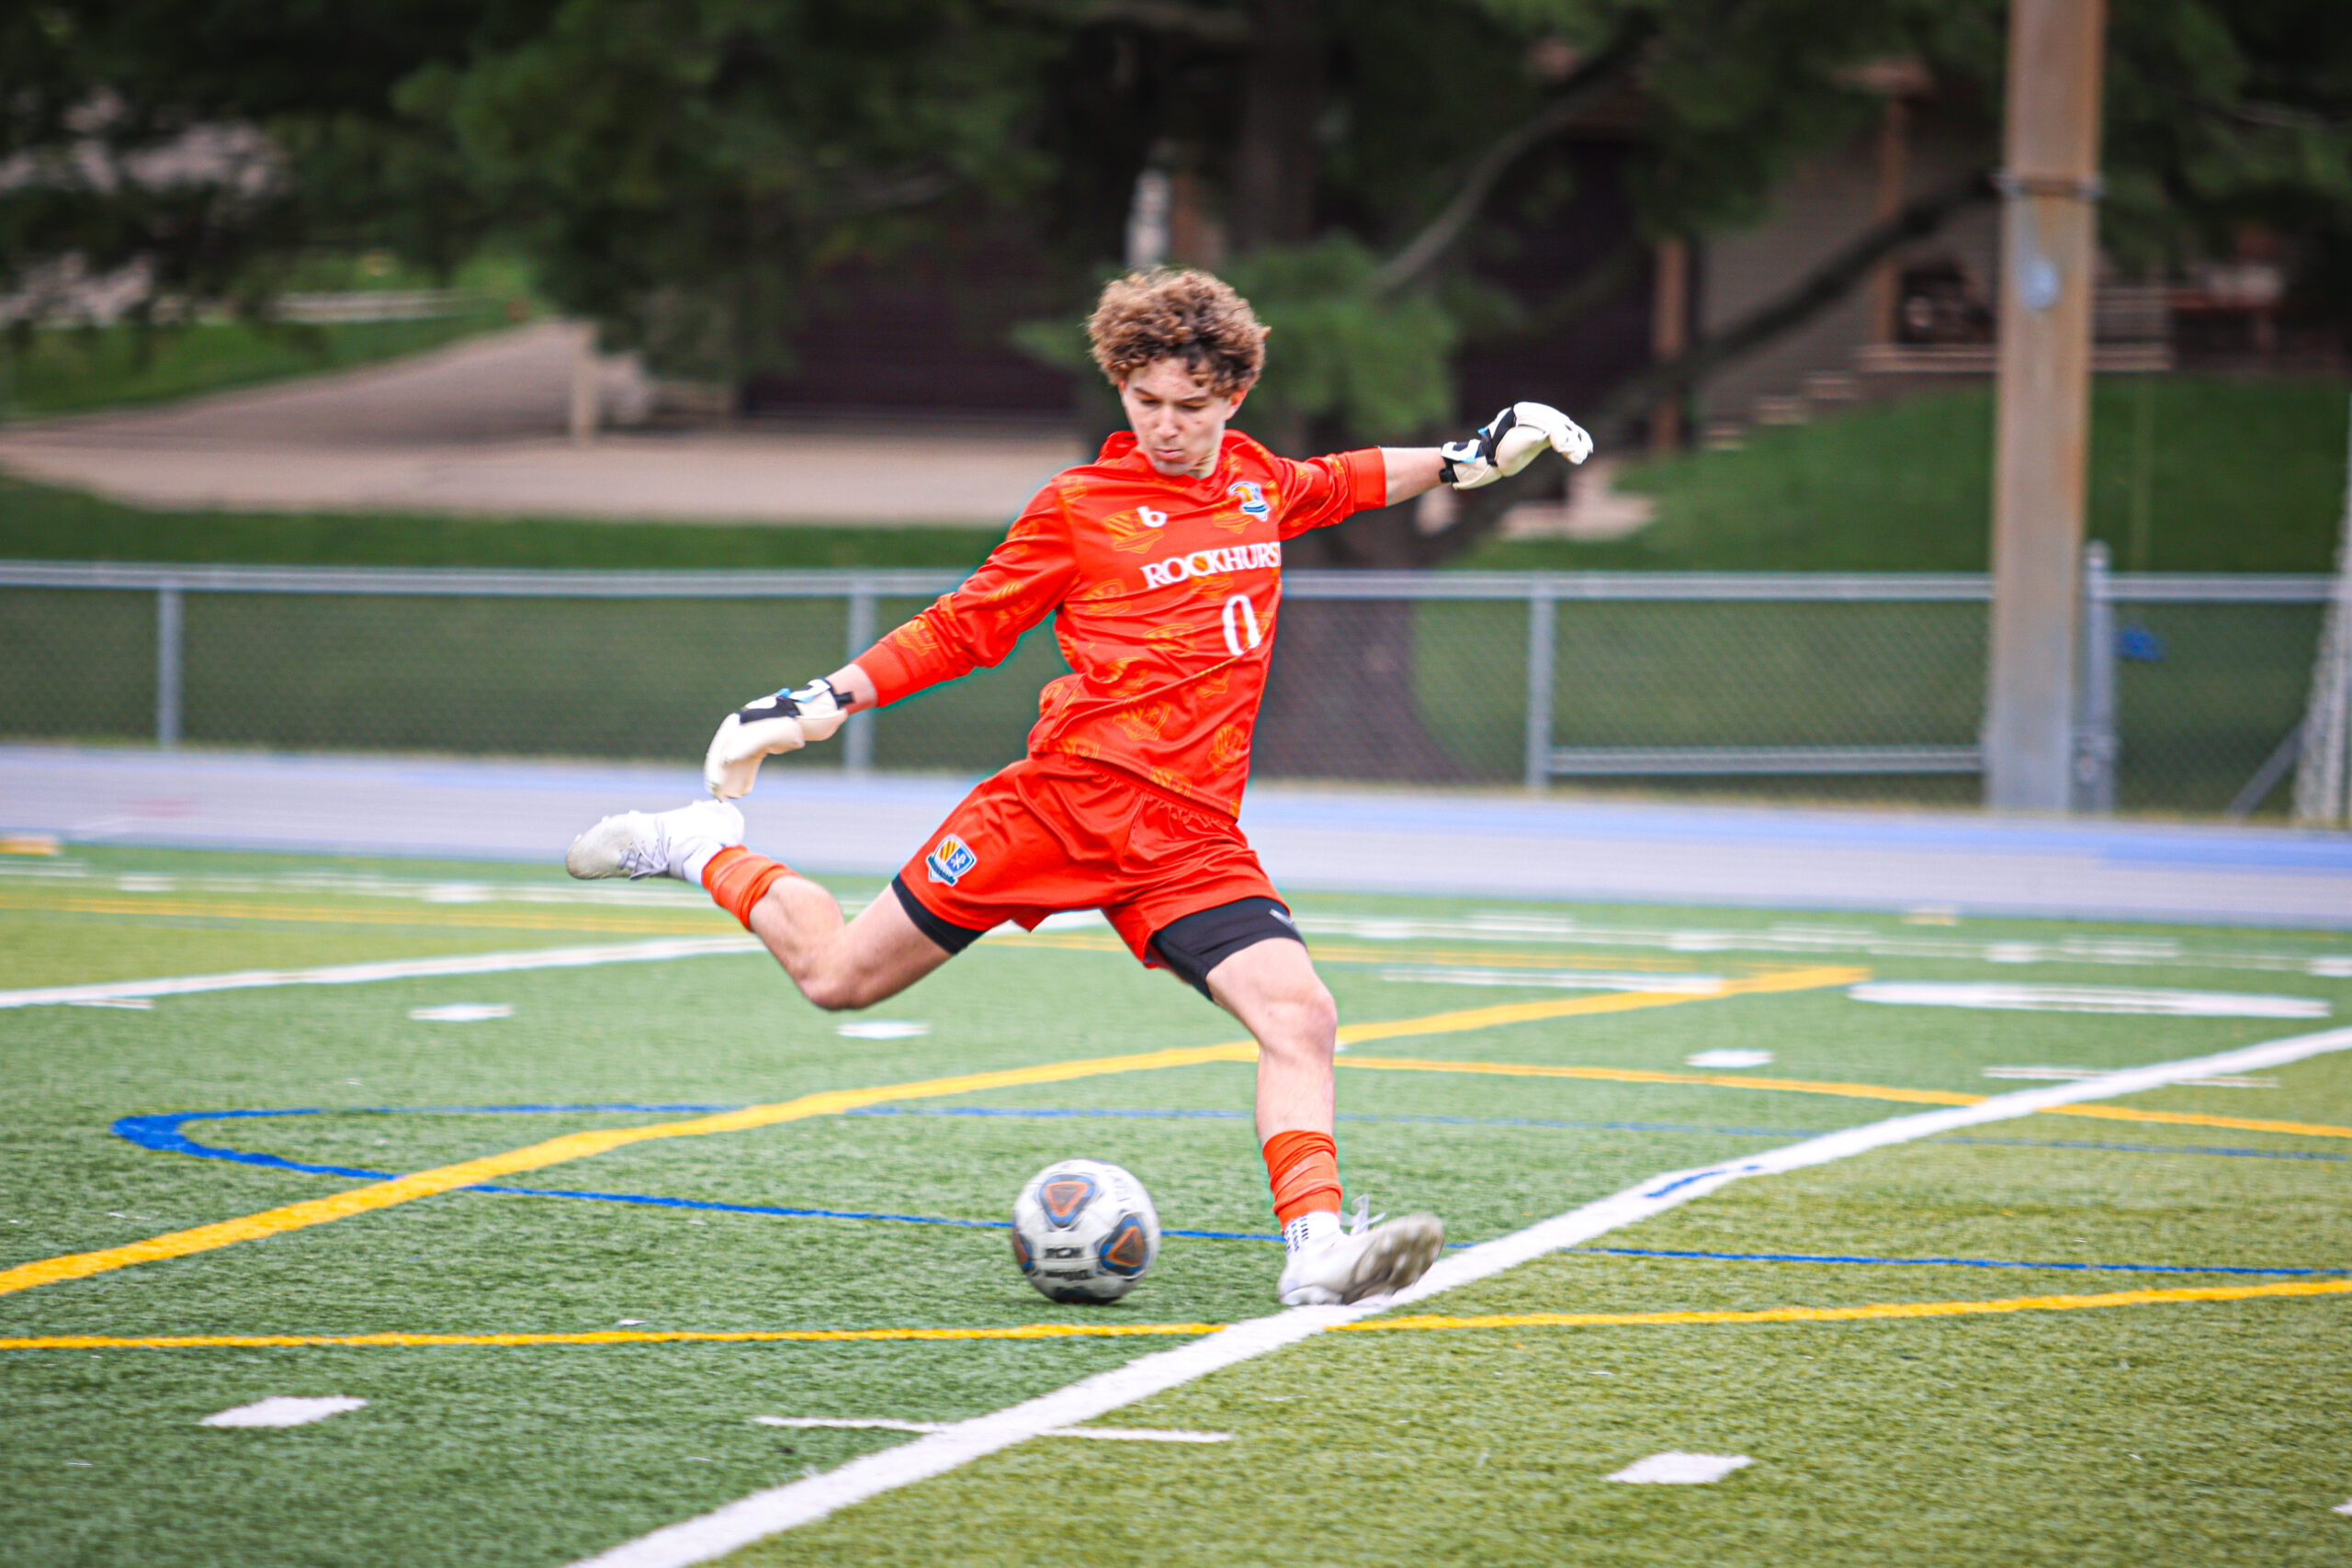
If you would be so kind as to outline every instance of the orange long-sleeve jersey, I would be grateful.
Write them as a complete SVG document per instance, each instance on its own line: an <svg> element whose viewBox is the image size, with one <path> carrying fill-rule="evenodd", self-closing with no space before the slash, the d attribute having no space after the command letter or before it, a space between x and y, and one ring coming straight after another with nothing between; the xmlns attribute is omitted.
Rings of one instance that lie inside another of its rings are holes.
<svg viewBox="0 0 2352 1568"><path fill-rule="evenodd" d="M1207 479L1159 475L1139 453L1133 434L1111 436L1093 463L1064 470L1040 491L984 562L963 584L885 637L858 659L883 705L1006 658L1024 633L1052 613L1057 643L1073 672L1046 685L1027 746L1032 756L1073 755L1125 772L1182 798L1238 816L1280 606L1282 540L1385 502L1386 468L1376 448L1293 462L1237 432L1225 434L1217 466Z"/></svg>

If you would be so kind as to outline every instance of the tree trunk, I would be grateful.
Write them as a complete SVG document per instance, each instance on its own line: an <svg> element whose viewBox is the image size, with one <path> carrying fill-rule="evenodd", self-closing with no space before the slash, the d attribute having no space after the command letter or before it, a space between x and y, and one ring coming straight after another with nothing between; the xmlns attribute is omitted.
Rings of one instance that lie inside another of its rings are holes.
<svg viewBox="0 0 2352 1568"><path fill-rule="evenodd" d="M1252 754L1253 772L1261 776L1450 783L1468 781L1470 771L1423 726L1415 690L1415 603L1408 601L1312 600L1285 597Z"/></svg>
<svg viewBox="0 0 2352 1568"><path fill-rule="evenodd" d="M1255 770L1272 775L1464 783L1470 770L1423 725L1416 692L1418 604L1408 601L1284 599L1253 758ZM1393 569L1419 565L1411 553L1415 507L1409 502L1361 514L1344 524L1303 535L1285 545L1285 566Z"/></svg>
<svg viewBox="0 0 2352 1568"><path fill-rule="evenodd" d="M1314 231L1315 175L1318 151L1315 130L1322 109L1326 43L1316 0L1257 0L1250 43L1243 59L1241 104L1232 176L1231 231L1236 249L1242 254L1268 245L1304 243Z"/></svg>
<svg viewBox="0 0 2352 1568"><path fill-rule="evenodd" d="M1467 770L1422 727L1414 694L1416 605L1408 602L1289 600L1283 606L1266 695L1253 749L1253 767L1261 773L1328 778L1457 781ZM1315 233L1316 126L1322 110L1326 39L1317 0L1257 0L1242 71L1242 98L1231 175L1230 227L1238 252L1306 242ZM1397 555L1400 542L1413 537L1410 506L1367 513L1339 528L1316 531L1286 546L1285 561L1299 566L1390 566L1417 564ZM1299 457L1337 444L1337 434L1312 429L1303 421L1275 419L1252 428L1273 450Z"/></svg>

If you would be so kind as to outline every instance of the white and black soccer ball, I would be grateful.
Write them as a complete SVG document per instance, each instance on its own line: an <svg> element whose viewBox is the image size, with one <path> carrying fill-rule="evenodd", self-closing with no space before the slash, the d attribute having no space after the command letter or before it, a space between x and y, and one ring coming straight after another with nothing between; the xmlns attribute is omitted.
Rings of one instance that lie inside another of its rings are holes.
<svg viewBox="0 0 2352 1568"><path fill-rule="evenodd" d="M1025 1278L1044 1295L1061 1303L1110 1302L1128 1292L1156 1260L1161 1232L1152 1201L1142 1184L1127 1170L1105 1162L1078 1159L1057 1162L1031 1179L1018 1195L1013 1208L1012 1238L1014 1258Z"/></svg>

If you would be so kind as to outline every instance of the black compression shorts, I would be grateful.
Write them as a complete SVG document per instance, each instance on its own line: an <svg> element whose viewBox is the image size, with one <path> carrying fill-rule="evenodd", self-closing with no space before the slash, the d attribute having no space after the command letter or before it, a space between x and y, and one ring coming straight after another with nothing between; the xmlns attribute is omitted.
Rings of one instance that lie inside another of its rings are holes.
<svg viewBox="0 0 2352 1568"><path fill-rule="evenodd" d="M1281 938L1304 943L1288 908L1276 899L1253 895L1179 918L1152 935L1150 946L1154 953L1169 970L1208 997L1207 974L1225 959L1261 942Z"/></svg>

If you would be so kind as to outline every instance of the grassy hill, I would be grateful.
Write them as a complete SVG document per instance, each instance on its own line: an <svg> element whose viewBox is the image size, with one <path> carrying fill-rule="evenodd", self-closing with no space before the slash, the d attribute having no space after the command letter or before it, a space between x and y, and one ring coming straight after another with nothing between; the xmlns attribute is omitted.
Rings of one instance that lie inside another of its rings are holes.
<svg viewBox="0 0 2352 1568"><path fill-rule="evenodd" d="M1464 565L1562 570L1983 570L1986 566L1993 419L1990 389L1981 387L1846 412L1807 426L1757 429L1739 452L1697 452L1628 466L1618 487L1657 497L1659 521L1634 538L1605 545L1496 541L1476 551ZM2103 378L2094 388L2089 531L2110 546L2119 568L2166 571L2317 571L2330 569L2344 502L2347 388L2327 382ZM2144 484L2145 526L2134 541L2134 484Z"/></svg>
<svg viewBox="0 0 2352 1568"><path fill-rule="evenodd" d="M846 527L454 516L443 514L161 513L134 508L89 495L0 478L0 558L424 567L681 569L968 568L979 562L998 536L970 527Z"/></svg>

